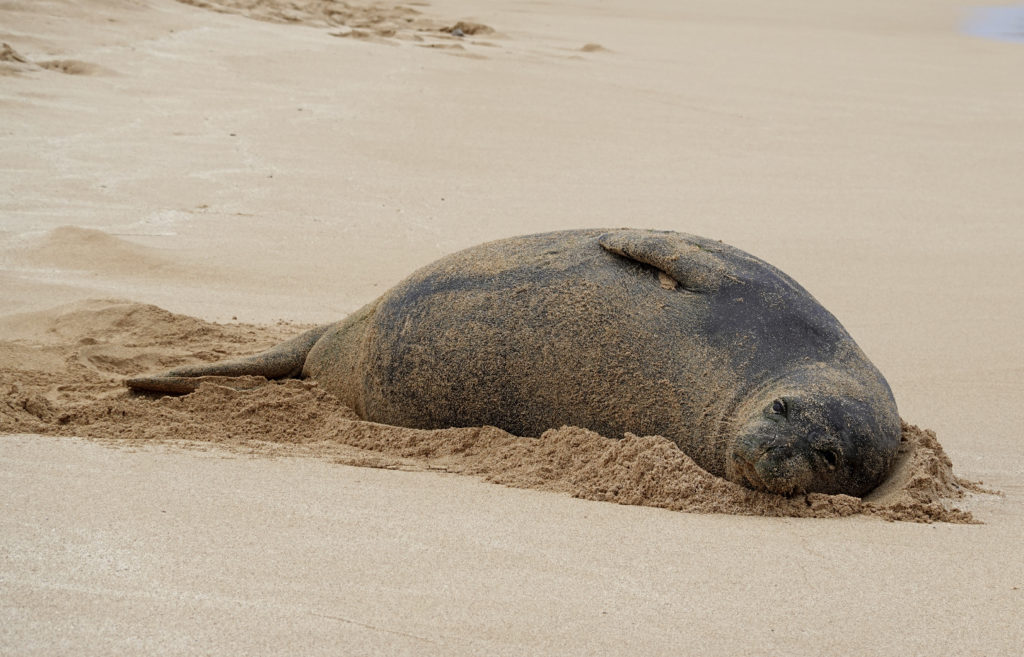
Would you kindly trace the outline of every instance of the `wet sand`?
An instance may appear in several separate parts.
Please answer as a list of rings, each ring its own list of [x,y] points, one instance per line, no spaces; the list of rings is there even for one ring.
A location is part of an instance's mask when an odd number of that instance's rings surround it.
[[[324,14],[322,3],[271,3],[254,16],[248,2],[96,1],[0,4],[0,111],[5,162],[0,175],[0,358],[6,403],[41,426],[23,427],[4,414],[0,594],[4,598],[0,650],[3,654],[318,652],[500,653],[736,652],[1014,654],[1021,642],[1024,465],[1020,465],[1022,284],[1020,209],[1024,103],[1010,82],[1024,61],[1021,46],[962,35],[959,5],[915,2],[898,7],[797,3],[763,9],[720,3],[531,4],[446,2]],[[87,392],[92,413],[124,393],[110,382],[139,368],[255,350],[305,325],[339,319],[428,261],[480,241],[541,230],[622,225],[675,229],[720,238],[768,260],[799,280],[840,319],[890,381],[904,419],[935,430],[958,475],[1004,492],[1003,496],[972,494],[952,502],[983,525],[893,523],[866,516],[806,519],[689,513],[596,501],[613,497],[548,486],[540,492],[486,483],[464,467],[349,445],[330,453],[289,438],[282,420],[270,440],[125,440],[116,419],[86,416],[79,438],[44,436],[46,413]],[[60,327],[54,307],[89,308],[108,297],[226,324],[221,340],[193,350],[154,316],[115,351],[87,313]],[[69,371],[86,377],[54,384]]]

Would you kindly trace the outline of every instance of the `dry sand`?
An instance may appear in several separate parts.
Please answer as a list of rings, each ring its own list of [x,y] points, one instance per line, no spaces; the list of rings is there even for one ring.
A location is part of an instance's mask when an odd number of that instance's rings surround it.
[[[1014,82],[1024,63],[1024,48],[959,35],[960,6],[953,3],[827,3],[617,2],[372,4],[322,2],[56,0],[0,3],[0,105],[4,159],[0,187],[0,433],[0,654],[245,653],[482,653],[1017,654],[1024,641],[1021,407],[1022,243],[1024,100]],[[486,239],[536,230],[626,224],[680,230],[723,239],[770,261],[796,277],[841,319],[891,382],[904,418],[936,430],[958,474],[1006,493],[965,495],[931,433],[906,426],[907,458],[897,477],[873,500],[820,498],[771,502],[710,477],[654,436],[617,442],[567,427],[531,441],[491,429],[415,432],[359,422],[332,400],[300,382],[235,390],[212,384],[183,399],[128,398],[116,383],[124,374],[260,350],[311,323],[337,320],[429,260]],[[915,520],[978,521],[984,524],[886,523],[864,514]]]

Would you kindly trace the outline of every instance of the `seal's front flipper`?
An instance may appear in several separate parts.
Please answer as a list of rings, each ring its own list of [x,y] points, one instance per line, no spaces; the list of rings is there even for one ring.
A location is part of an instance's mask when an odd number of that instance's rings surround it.
[[[330,326],[326,325],[308,331],[265,352],[247,357],[203,365],[183,366],[158,375],[135,377],[126,380],[125,384],[133,390],[182,394],[190,393],[210,377],[235,377],[251,375],[274,379],[297,377],[301,374],[308,353]]]
[[[661,272],[659,278],[663,287],[673,289],[672,281],[677,282],[682,289],[692,292],[711,292],[716,290],[728,279],[737,280],[727,274],[727,267],[717,253],[725,246],[702,238],[677,233],[625,229],[603,234],[598,239],[600,246],[609,252],[655,268]]]

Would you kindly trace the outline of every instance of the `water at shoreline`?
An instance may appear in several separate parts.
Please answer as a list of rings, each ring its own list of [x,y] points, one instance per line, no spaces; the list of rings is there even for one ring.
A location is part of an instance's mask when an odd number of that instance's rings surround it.
[[[963,26],[963,31],[969,35],[1004,41],[1024,42],[1024,5],[1014,6],[987,7],[972,9]]]

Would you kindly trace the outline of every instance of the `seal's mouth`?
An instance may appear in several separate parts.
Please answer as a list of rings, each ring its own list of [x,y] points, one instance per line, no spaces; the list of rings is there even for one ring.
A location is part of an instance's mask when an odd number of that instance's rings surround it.
[[[752,463],[738,454],[734,453],[733,457],[734,475],[734,480],[739,479],[738,483],[745,484],[746,486],[756,490],[768,490],[758,474],[756,469]]]
[[[732,466],[729,478],[733,481],[752,489],[787,496],[806,492],[810,473],[790,455],[785,455],[788,451],[772,445],[736,451],[732,454]]]

